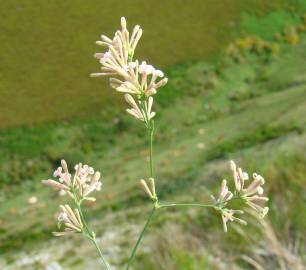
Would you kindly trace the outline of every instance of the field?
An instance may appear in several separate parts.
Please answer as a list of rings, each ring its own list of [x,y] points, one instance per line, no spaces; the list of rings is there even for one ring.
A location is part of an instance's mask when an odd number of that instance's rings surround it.
[[[203,1],[190,1],[188,5],[180,0],[172,1],[162,1],[120,0],[120,4],[109,0],[98,0],[84,1],[80,0],[50,1],[13,1],[1,1],[0,13],[1,17],[0,27],[3,33],[0,37],[0,47],[3,52],[1,59],[0,82],[0,92],[2,96],[0,103],[0,128],[4,128],[22,125],[26,125],[62,119],[70,119],[81,115],[96,114],[106,105],[117,106],[120,100],[109,90],[107,85],[100,80],[94,81],[89,78],[89,74],[96,71],[98,67],[92,56],[99,49],[94,43],[102,33],[110,35],[117,26],[120,17],[124,15],[131,24],[141,24],[145,31],[142,44],[138,51],[138,55],[141,59],[153,62],[158,66],[163,66],[206,57],[224,44],[237,32],[241,11],[249,11],[261,13],[276,6],[282,0],[247,0]]]
[[[148,33],[140,52],[166,67],[169,84],[157,94],[155,160],[157,189],[161,200],[171,202],[208,202],[211,192],[216,193],[223,178],[230,179],[227,160],[234,159],[248,172],[257,172],[265,176],[269,201],[270,213],[264,224],[260,225],[250,215],[247,228],[232,224],[227,234],[223,233],[219,217],[208,210],[190,209],[160,212],[154,221],[135,261],[134,269],[200,270],[229,269],[305,269],[306,217],[305,207],[306,141],[306,17],[306,6],[298,2],[258,15],[247,10],[253,5],[245,6],[236,0],[236,5],[215,28],[219,28],[244,10],[248,11],[239,16],[239,27],[223,36],[219,33],[197,51],[192,49],[191,55],[184,51],[169,56],[170,46],[161,39],[158,45],[169,51],[155,55],[155,50],[146,40],[159,38],[147,22],[140,21]],[[71,165],[82,160],[103,172],[103,190],[97,194],[98,203],[88,205],[87,215],[91,225],[98,233],[100,241],[107,258],[116,270],[123,265],[149,211],[147,200],[137,182],[148,174],[143,165],[147,160],[147,143],[143,128],[125,113],[122,104],[93,109],[102,97],[108,100],[101,91],[101,81],[83,80],[81,85],[73,78],[76,65],[70,64],[74,67],[62,74],[69,77],[62,80],[52,74],[41,86],[50,90],[39,97],[48,103],[60,94],[53,89],[70,88],[52,106],[64,110],[57,115],[52,113],[52,119],[42,112],[46,105],[42,103],[24,118],[15,116],[3,116],[3,126],[29,124],[32,120],[43,123],[12,128],[0,132],[0,270],[23,270],[100,269],[95,251],[87,242],[79,237],[64,239],[52,238],[51,233],[55,228],[54,214],[64,198],[42,187],[40,180],[49,178],[63,156]],[[79,39],[83,41],[82,51],[73,50],[71,55],[61,58],[63,67],[78,53],[82,59],[76,63],[84,74],[96,69],[87,57],[94,48],[86,45],[102,28],[98,23]],[[8,102],[8,110],[20,109],[16,114],[25,115],[17,102]],[[72,110],[90,106],[91,117]],[[78,117],[68,121],[49,121],[64,116],[70,117],[76,113]],[[36,99],[22,100],[32,109]],[[83,101],[85,93],[93,96],[87,105]],[[32,195],[39,199],[34,205],[27,202]],[[186,59],[199,59],[210,54],[209,59],[192,61]],[[32,80],[43,80],[43,76],[35,75]],[[173,38],[183,38],[173,32]],[[78,98],[73,101],[72,90]],[[218,47],[218,51],[212,55],[212,50]],[[13,83],[22,85],[21,79]],[[69,40],[65,34],[62,39]]]

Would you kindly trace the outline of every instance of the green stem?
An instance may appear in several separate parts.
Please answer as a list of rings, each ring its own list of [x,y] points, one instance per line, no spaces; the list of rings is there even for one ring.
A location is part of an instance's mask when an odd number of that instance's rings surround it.
[[[211,208],[215,208],[215,205],[210,204],[206,205],[208,204],[179,204],[173,203],[171,204],[161,204],[160,203],[159,208],[174,207],[202,207]]]
[[[87,233],[87,234],[91,236],[92,235],[91,232],[88,227],[85,219],[83,213],[81,206],[81,203],[76,202],[77,208],[80,214],[80,216],[82,223],[83,224],[85,229]]]
[[[76,198],[74,193],[74,197],[75,203],[80,214],[80,216],[83,226],[84,224],[85,231],[83,232],[86,237],[91,240],[91,241],[94,245],[100,257],[105,268],[105,269],[109,270],[108,264],[107,263],[103,256],[102,252],[96,240],[96,237],[93,231],[92,233],[89,229],[84,216],[81,205],[81,200],[79,203]]]
[[[153,142],[154,126],[154,121],[151,121],[151,125],[148,129],[149,148],[150,164],[150,177],[154,178],[153,177]]]
[[[130,267],[134,258],[138,247],[142,240],[147,229],[156,210],[156,208],[154,207],[151,212],[142,230],[134,247],[131,254],[128,262],[126,266],[126,270],[128,270]]]
[[[95,236],[93,236],[92,241],[99,254],[103,264],[105,268],[105,269],[109,270],[108,264],[107,263],[103,256],[102,252],[96,240]]]

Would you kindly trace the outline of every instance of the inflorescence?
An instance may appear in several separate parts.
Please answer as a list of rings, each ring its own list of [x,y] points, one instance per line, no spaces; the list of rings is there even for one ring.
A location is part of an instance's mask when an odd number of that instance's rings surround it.
[[[89,197],[90,194],[96,190],[99,191],[101,190],[100,172],[95,172],[93,168],[87,165],[77,164],[74,168],[75,172],[73,178],[68,169],[68,166],[65,160],[61,160],[61,166],[56,169],[53,176],[58,178],[57,181],[52,179],[44,180],[42,181],[44,185],[48,186],[69,196],[73,199],[77,206],[80,206],[84,200],[90,201],[94,201],[97,199],[94,197]],[[84,231],[84,225],[81,217],[80,216],[80,209],[75,209],[74,212],[68,204],[59,206],[61,211],[58,217],[58,227],[61,228],[61,225],[65,225],[65,232],[57,232],[53,234],[57,236],[61,236],[72,233],[80,233]]]
[[[226,179],[222,181],[220,193],[217,198],[211,195],[212,204],[166,204],[160,203],[156,191],[153,175],[153,150],[154,117],[156,113],[152,111],[153,101],[153,95],[157,93],[157,89],[165,85],[168,80],[161,71],[143,61],[133,60],[136,47],[142,35],[142,29],[137,24],[134,28],[131,35],[127,29],[126,19],[121,17],[121,30],[116,31],[113,39],[103,36],[95,43],[106,47],[107,51],[103,53],[96,53],[95,58],[99,59],[101,66],[101,72],[91,74],[92,77],[105,76],[109,77],[110,86],[120,92],[124,93],[124,98],[130,107],[126,111],[137,119],[145,123],[145,127],[148,131],[148,140],[150,152],[150,176],[146,182],[143,178],[140,182],[143,189],[149,197],[153,204],[153,209],[133,249],[125,269],[128,270],[134,258],[138,247],[151,220],[154,213],[157,209],[171,207],[207,207],[212,208],[221,214],[224,229],[226,233],[228,221],[247,225],[246,221],[235,215],[244,214],[243,207],[247,206],[255,210],[259,217],[263,218],[270,208],[260,206],[269,200],[263,196],[263,186],[265,182],[263,177],[255,173],[251,182],[248,186],[244,185],[250,177],[231,160],[230,167],[233,177],[235,189],[230,192]],[[91,196],[92,192],[101,190],[100,172],[96,171],[91,167],[80,163],[75,166],[73,176],[69,171],[67,163],[63,159],[60,166],[55,170],[54,175],[57,179],[42,180],[44,184],[60,192],[61,195],[68,195],[73,201],[77,208],[73,209],[68,204],[60,205],[60,213],[58,217],[58,226],[61,231],[53,233],[56,237],[74,233],[81,233],[93,242],[106,268],[109,269],[108,265],[103,256],[96,239],[95,233],[88,228],[82,210],[82,204],[85,200],[94,202],[96,198]],[[243,206],[233,210],[230,203],[234,200],[242,200]]]
[[[265,182],[263,177],[255,173],[253,175],[253,180],[249,186],[245,188],[245,181],[249,180],[249,177],[247,173],[242,171],[242,169],[237,167],[234,161],[230,161],[230,168],[232,172],[233,177],[235,186],[235,191],[233,192],[230,191],[225,179],[222,181],[220,193],[218,198],[215,198],[212,194],[211,197],[213,202],[216,210],[220,212],[222,219],[224,230],[227,233],[227,221],[235,221],[246,226],[247,222],[233,215],[238,214],[242,214],[245,212],[239,209],[239,210],[230,209],[226,206],[232,201],[235,200],[240,199],[245,205],[250,207],[257,212],[260,218],[262,218],[268,213],[269,207],[262,207],[260,204],[263,202],[267,202],[269,198],[261,196],[264,191],[262,186],[263,186]]]
[[[102,34],[101,39],[95,43],[105,47],[108,49],[105,53],[97,53],[94,55],[99,61],[101,65],[101,73],[92,73],[91,76],[96,77],[105,76],[109,77],[110,86],[119,92],[125,93],[125,99],[131,108],[127,109],[127,112],[136,118],[147,123],[155,116],[155,112],[152,112],[153,98],[152,96],[157,93],[157,89],[163,86],[167,83],[168,79],[164,78],[164,74],[161,70],[155,69],[152,65],[148,64],[144,61],[133,60],[134,53],[137,45],[142,35],[142,30],[139,25],[135,26],[131,35],[131,37],[127,28],[127,24],[125,18],[121,17],[121,30],[116,31],[113,40]]]

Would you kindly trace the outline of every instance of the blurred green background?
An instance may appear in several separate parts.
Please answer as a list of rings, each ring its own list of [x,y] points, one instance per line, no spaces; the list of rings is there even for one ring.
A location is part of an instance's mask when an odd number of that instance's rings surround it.
[[[155,161],[157,189],[161,199],[170,202],[207,202],[212,191],[216,193],[223,178],[231,179],[228,168],[228,159],[234,159],[249,173],[258,172],[266,178],[266,192],[271,199],[269,203],[270,213],[265,223],[260,225],[253,217],[248,217],[249,226],[243,228],[232,223],[227,234],[223,233],[220,218],[211,211],[195,209],[175,210],[158,213],[136,257],[134,269],[200,270],[207,269],[305,269],[306,201],[306,133],[306,2],[297,0],[222,0],[122,1],[56,1],[6,1],[0,0],[0,46],[1,50],[0,77],[0,270],[22,270],[100,269],[97,256],[92,246],[79,236],[55,240],[50,234],[56,227],[55,215],[58,204],[65,202],[64,198],[41,186],[40,180],[49,178],[63,157],[71,164],[81,161],[103,172],[103,191],[97,194],[98,202],[88,206],[87,215],[91,225],[97,232],[107,258],[115,269],[124,264],[149,211],[149,203],[137,184],[139,179],[147,176],[147,141],[143,127],[123,111],[126,107],[121,96],[108,86],[106,80],[89,78],[89,74],[100,69],[92,55],[102,49],[93,43],[103,33],[111,36],[119,26],[120,16],[126,16],[130,28],[139,23],[145,31],[136,51],[136,57],[164,70],[170,81],[156,96],[155,109],[156,113]]]

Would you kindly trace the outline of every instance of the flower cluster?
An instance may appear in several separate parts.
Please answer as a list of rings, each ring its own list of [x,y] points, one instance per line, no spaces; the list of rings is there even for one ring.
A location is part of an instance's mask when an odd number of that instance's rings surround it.
[[[62,225],[65,225],[65,230],[60,232],[53,232],[53,235],[58,236],[63,236],[74,233],[81,233],[83,229],[83,223],[82,223],[79,211],[76,209],[73,211],[69,205],[60,205],[61,212],[58,216],[58,226],[60,229]]]
[[[243,172],[242,169],[236,166],[235,162],[231,161],[231,165],[230,165],[234,180],[237,196],[243,199],[247,205],[254,209],[262,218],[268,213],[269,209],[268,207],[260,207],[260,203],[269,201],[268,197],[262,196],[264,192],[263,186],[265,182],[264,178],[260,175],[255,173],[253,175],[253,180],[248,187],[245,187],[245,181],[249,179],[247,173]]]
[[[227,205],[229,201],[233,198],[233,194],[229,189],[227,185],[227,181],[223,179],[221,186],[220,192],[218,198],[215,198],[212,194],[211,197],[212,199],[216,207],[216,208],[221,214],[223,225],[224,231],[227,232],[227,222],[230,221],[235,221],[241,224],[246,225],[246,221],[243,220],[234,216],[236,214],[241,214],[245,213],[241,210],[235,210],[226,208]]]
[[[75,171],[73,178],[69,172],[67,164],[65,160],[61,160],[61,166],[56,169],[53,176],[58,178],[58,181],[52,180],[54,179],[42,180],[43,184],[65,193],[74,199],[79,202],[85,200],[93,201],[97,200],[93,197],[88,197],[89,194],[96,190],[98,191],[101,190],[101,185],[100,178],[101,176],[99,171],[95,172],[93,168],[87,165],[83,165],[80,163],[74,167]]]
[[[59,179],[57,180],[50,179],[46,180],[41,180],[43,184],[52,188],[59,191],[62,196],[62,193],[67,194],[71,197],[78,208],[73,210],[71,208],[69,205],[61,205],[60,208],[61,211],[58,217],[58,226],[60,229],[63,224],[66,230],[59,232],[52,233],[56,236],[62,236],[73,233],[79,233],[84,232],[83,229],[85,225],[82,221],[82,216],[80,208],[83,200],[93,201],[97,200],[93,197],[89,197],[87,196],[97,189],[97,191],[101,190],[100,172],[96,172],[93,168],[87,165],[77,164],[74,168],[75,172],[73,178],[69,171],[68,166],[65,160],[61,160],[61,166],[56,169],[53,176]]]
[[[97,53],[94,55],[99,61],[101,65],[101,73],[91,73],[91,77],[109,76],[110,86],[119,92],[125,93],[125,99],[132,108],[126,111],[136,118],[147,123],[149,121],[154,117],[155,113],[151,112],[153,101],[152,95],[156,94],[157,89],[165,85],[168,80],[164,75],[162,71],[157,69],[143,61],[141,63],[137,60],[133,61],[133,58],[136,46],[142,34],[142,29],[137,25],[135,26],[131,35],[131,37],[127,28],[127,24],[125,18],[121,17],[121,30],[116,31],[114,38],[111,39],[103,35],[101,37],[102,40],[95,42],[99,45],[104,46],[108,49],[105,53]]]
[[[230,161],[230,167],[232,172],[235,185],[235,189],[234,193],[229,190],[226,179],[222,181],[221,188],[218,198],[215,198],[212,194],[211,197],[215,206],[215,209],[221,213],[222,220],[225,233],[227,230],[227,221],[235,221],[246,226],[247,222],[243,220],[234,216],[236,214],[241,214],[245,213],[241,210],[235,210],[227,208],[229,202],[234,199],[242,199],[245,204],[253,209],[258,213],[260,218],[263,218],[267,213],[269,209],[268,207],[263,207],[259,204],[262,202],[267,202],[269,198],[261,196],[264,190],[263,191],[264,178],[256,173],[253,174],[253,180],[251,184],[246,188],[244,187],[245,181],[249,179],[248,173],[243,172],[241,168],[237,167],[234,161]]]

